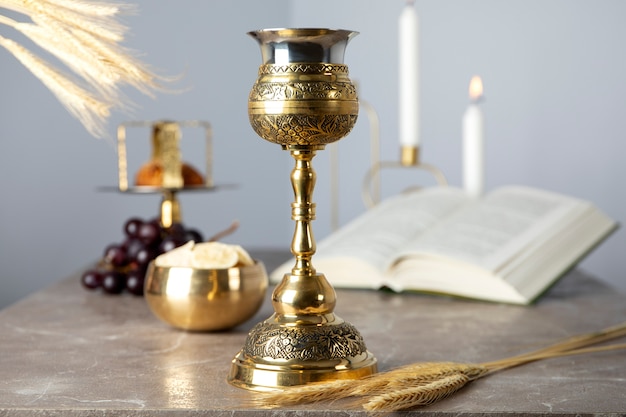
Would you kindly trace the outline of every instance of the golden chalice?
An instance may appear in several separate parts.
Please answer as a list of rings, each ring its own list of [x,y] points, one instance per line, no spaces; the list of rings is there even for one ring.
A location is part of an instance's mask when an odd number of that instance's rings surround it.
[[[295,255],[295,265],[273,292],[272,299],[274,314],[251,330],[242,349],[234,358],[228,379],[233,385],[254,390],[266,390],[331,379],[359,378],[376,372],[376,359],[367,349],[362,337],[355,327],[332,313],[336,303],[335,290],[323,275],[315,270],[311,260],[317,248],[310,223],[315,217],[315,204],[312,199],[316,178],[312,165],[312,158],[329,143],[342,139],[352,130],[358,116],[358,100],[355,87],[348,77],[348,68],[343,62],[346,45],[358,32],[326,29],[267,29],[248,33],[260,44],[263,62],[259,68],[258,77],[249,95],[248,110],[250,124],[258,135],[290,152],[296,163],[290,176],[296,201],[291,204],[295,230],[290,250]]]

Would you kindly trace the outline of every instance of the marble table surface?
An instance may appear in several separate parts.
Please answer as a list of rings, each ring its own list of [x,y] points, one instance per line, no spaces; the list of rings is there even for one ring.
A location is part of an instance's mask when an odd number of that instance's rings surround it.
[[[82,289],[77,273],[0,311],[0,416],[237,416],[260,415],[291,416],[321,415],[330,416],[367,415],[349,403],[341,402],[264,410],[249,406],[254,393],[233,387],[226,382],[231,359],[243,345],[248,329],[272,313],[269,295],[261,310],[252,320],[230,331],[215,333],[190,333],[169,327],[152,316],[143,298],[129,295],[109,296]],[[395,294],[379,291],[339,290],[336,314],[357,327],[383,370],[414,362],[433,361],[483,362],[502,358],[538,348],[565,337],[596,330],[626,321],[626,297],[579,270],[573,270],[534,305],[527,307],[494,304],[415,294]],[[440,416],[466,415],[483,416],[567,415],[588,416],[626,415],[626,350],[544,360],[497,373],[475,381],[448,399],[431,406],[415,410],[408,414]],[[269,270],[289,257],[279,252],[260,251],[253,254],[265,262]]]

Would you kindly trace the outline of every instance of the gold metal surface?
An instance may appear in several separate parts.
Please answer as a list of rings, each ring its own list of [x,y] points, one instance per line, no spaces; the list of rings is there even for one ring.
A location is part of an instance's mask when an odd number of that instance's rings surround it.
[[[358,100],[355,87],[349,79],[347,66],[342,64],[343,49],[355,32],[324,29],[276,29],[249,33],[260,43],[264,62],[249,96],[248,112],[251,126],[259,136],[288,150],[296,163],[290,175],[295,199],[291,206],[295,229],[290,249],[295,257],[295,265],[275,289],[272,295],[273,315],[253,328],[248,335],[243,348],[233,359],[228,380],[235,386],[255,390],[266,390],[324,380],[362,377],[377,372],[377,361],[367,349],[362,337],[356,328],[335,315],[336,293],[324,275],[315,270],[312,261],[316,246],[311,224],[315,217],[315,204],[312,200],[316,177],[311,161],[318,150],[346,136],[354,126],[358,113]]]
[[[146,274],[145,298],[152,312],[161,320],[175,327],[192,331],[217,331],[232,328],[252,318],[262,305],[268,287],[268,277],[263,263],[257,261],[255,265],[222,269],[201,269],[186,267],[158,267],[151,263]]]
[[[154,161],[162,161],[163,170],[162,187],[167,188],[180,188],[184,185],[182,173],[182,162],[180,148],[181,131],[177,122],[161,121],[153,124],[152,135],[153,150],[151,159]]]
[[[401,152],[400,161],[403,166],[415,166],[419,164],[419,146],[401,146]]]
[[[163,195],[160,207],[160,222],[163,227],[167,228],[171,227],[174,223],[182,223],[182,216],[180,204],[177,195],[176,191],[167,189],[163,189]]]
[[[248,112],[251,126],[259,136],[271,142],[279,144],[286,148],[296,146],[311,146],[319,149],[346,136],[353,128],[358,115],[358,101],[355,87],[348,78],[348,69],[346,65],[302,63],[286,65],[268,64],[260,66],[258,78],[249,95]]]

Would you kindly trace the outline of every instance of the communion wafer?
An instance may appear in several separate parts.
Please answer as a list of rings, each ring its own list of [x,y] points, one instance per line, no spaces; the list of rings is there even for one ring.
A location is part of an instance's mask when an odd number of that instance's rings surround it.
[[[183,245],[157,257],[155,261],[156,266],[167,267],[189,267],[201,269],[220,269],[229,268],[237,265],[242,266],[253,265],[254,261],[250,256],[245,249],[238,245],[226,244],[218,242],[211,242],[195,243],[191,241]]]

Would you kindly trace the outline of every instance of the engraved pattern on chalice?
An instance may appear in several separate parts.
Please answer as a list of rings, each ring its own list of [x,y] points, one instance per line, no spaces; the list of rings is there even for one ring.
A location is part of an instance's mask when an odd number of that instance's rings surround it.
[[[247,340],[243,350],[246,355],[279,359],[321,360],[334,359],[340,359],[346,357],[355,357],[368,351],[360,334],[354,331],[353,327],[345,322],[335,326],[324,326],[319,329],[312,327],[293,327],[279,328],[265,322],[261,322],[250,332],[251,336]]]

